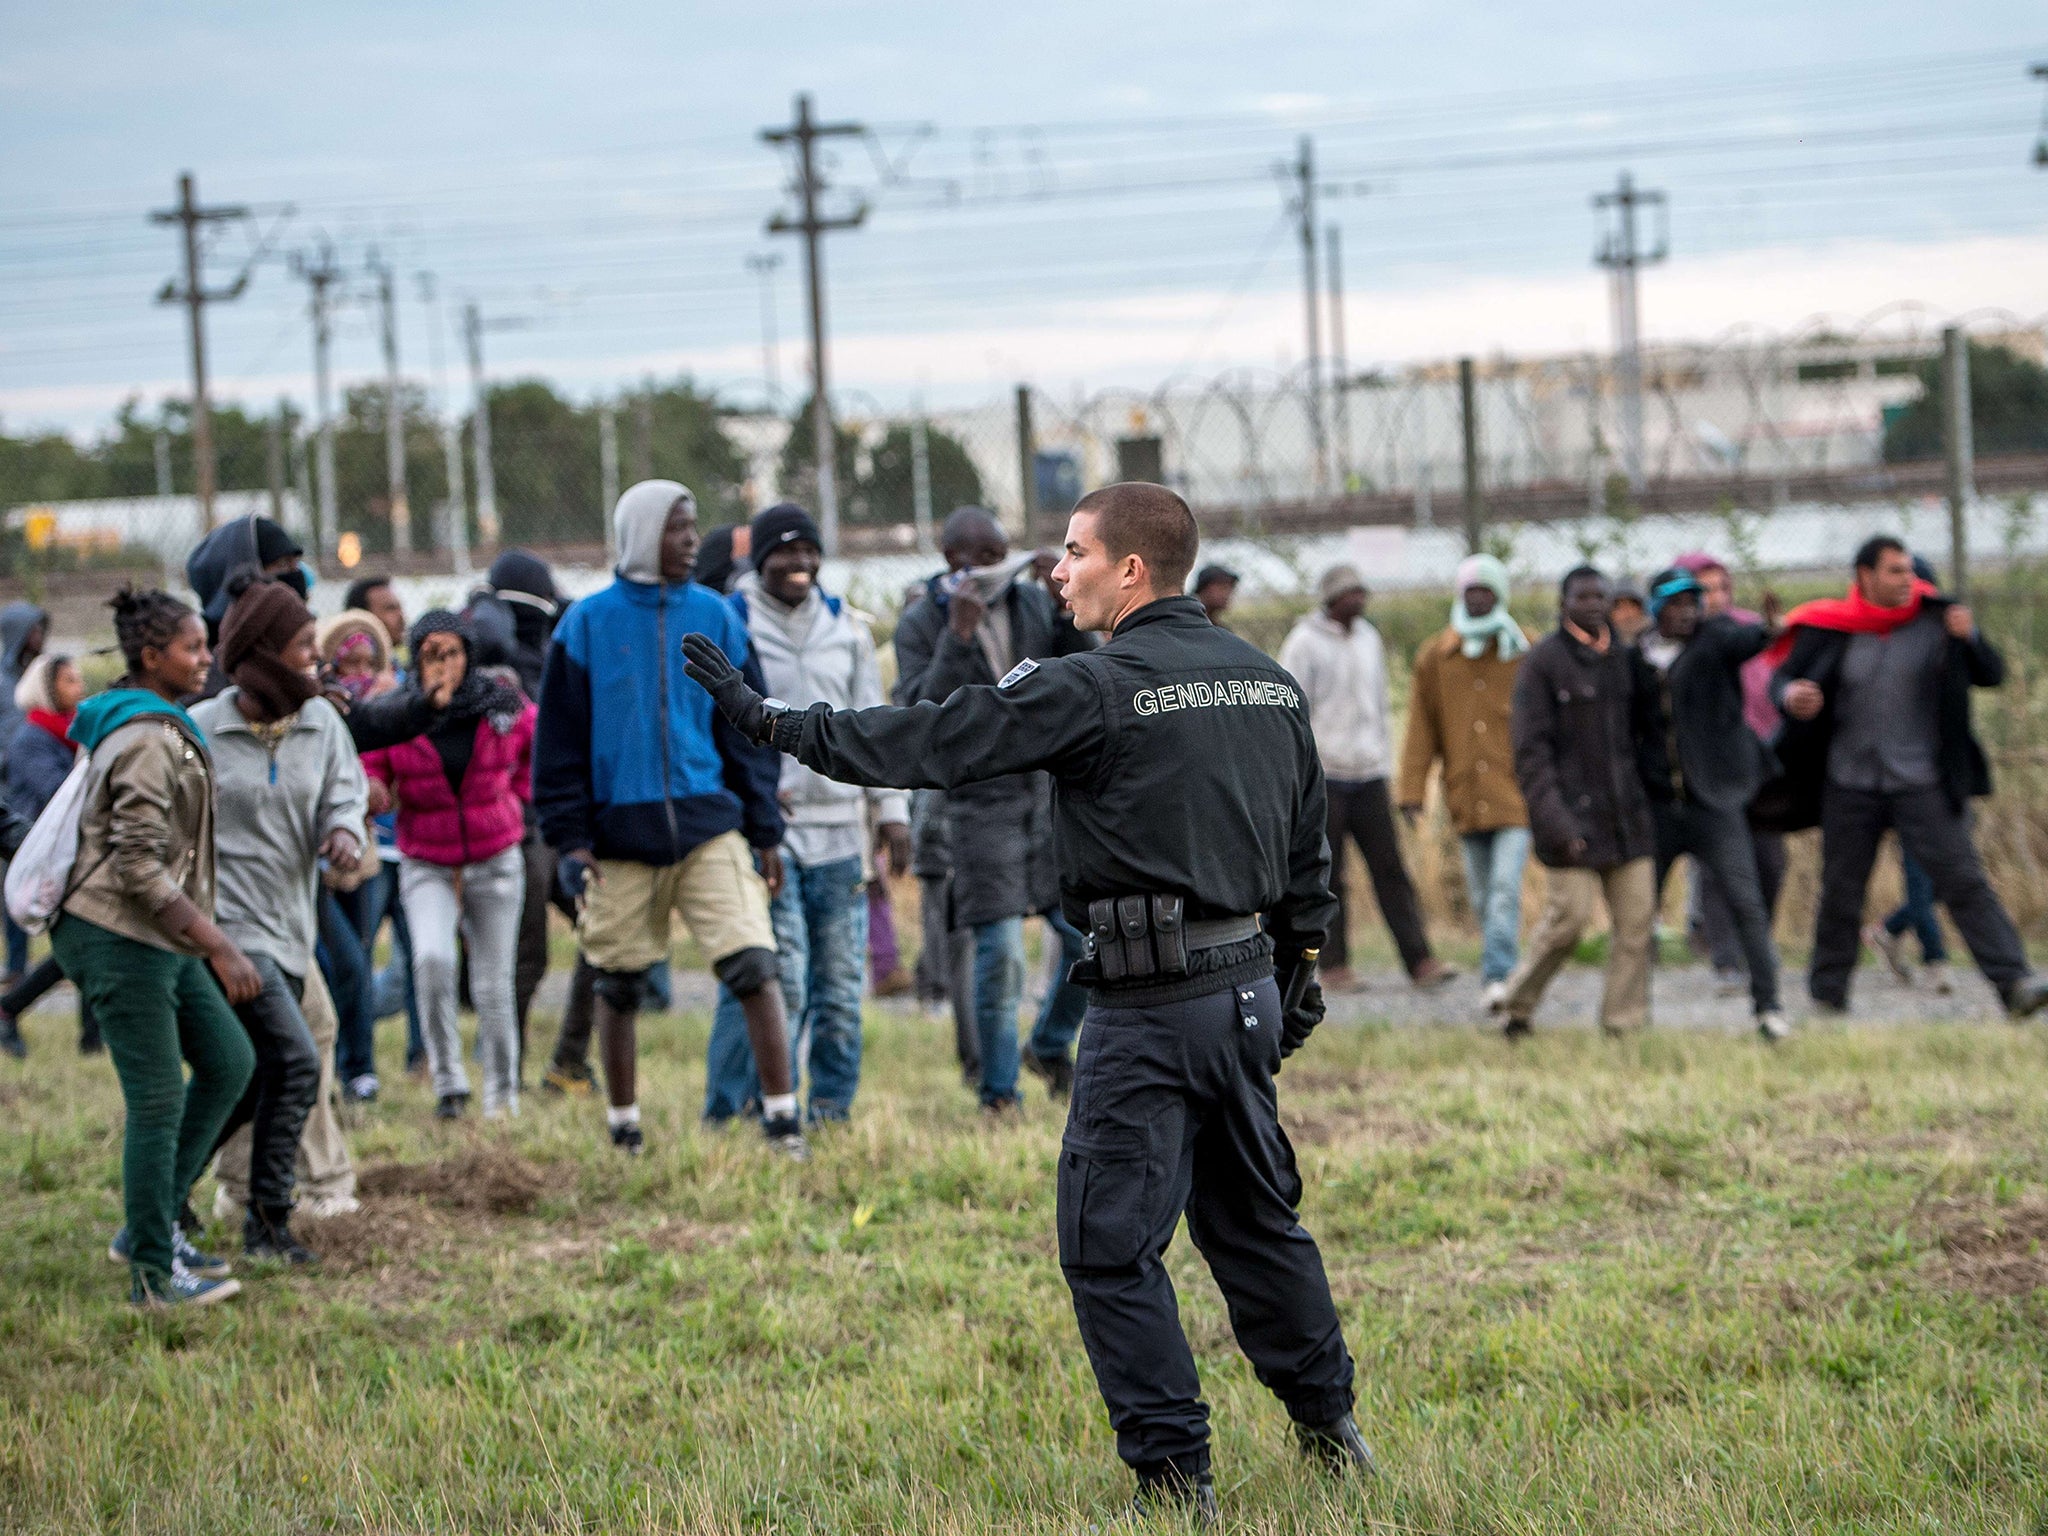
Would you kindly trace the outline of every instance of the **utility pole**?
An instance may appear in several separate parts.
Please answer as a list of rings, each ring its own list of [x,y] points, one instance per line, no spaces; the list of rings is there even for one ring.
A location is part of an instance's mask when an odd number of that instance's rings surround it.
[[[381,339],[386,375],[387,401],[385,431],[391,541],[394,554],[409,553],[412,547],[403,410],[399,364],[394,272],[373,250],[367,264],[377,279],[381,318]]]
[[[1321,334],[1316,245],[1314,159],[1312,138],[1304,134],[1299,140],[1296,160],[1281,169],[1296,181],[1289,211],[1296,217],[1302,252],[1305,315],[1307,404],[1314,460],[1313,469],[1315,494],[1325,494],[1328,484],[1328,451],[1324,423],[1321,380]]]
[[[1350,490],[1351,445],[1348,409],[1349,387],[1340,227],[1332,223],[1325,230],[1331,338],[1331,368],[1333,391],[1333,411],[1337,441],[1336,485],[1341,494]]]
[[[475,300],[464,305],[463,318],[464,338],[473,391],[473,449],[477,500],[479,537],[487,545],[495,547],[499,540],[499,523],[492,458],[488,399],[485,386],[482,338],[485,326]]]
[[[458,419],[449,407],[442,348],[442,318],[434,274],[423,272],[415,274],[422,301],[430,308],[429,355],[442,442],[447,493],[441,532],[450,553],[454,575],[467,574],[468,558],[466,493],[460,451]]]
[[[330,291],[342,279],[342,271],[336,266],[331,245],[323,239],[317,257],[311,258],[301,251],[292,258],[292,271],[309,284],[313,327],[317,424],[317,498],[316,541],[320,555],[333,556],[338,544],[338,489],[336,478],[330,382],[331,309]]]
[[[200,232],[203,225],[245,219],[250,211],[243,205],[200,206],[197,199],[195,177],[188,172],[179,176],[179,202],[175,208],[150,213],[152,224],[181,226],[184,281],[181,289],[175,280],[167,281],[156,296],[158,304],[183,304],[187,307],[193,384],[192,421],[196,492],[204,524],[210,531],[215,525],[216,466],[207,382],[204,316],[205,304],[233,301],[246,289],[250,272],[246,269],[225,290],[206,290],[203,281]]]
[[[761,279],[762,338],[764,377],[770,401],[779,401],[781,393],[779,379],[779,350],[774,309],[773,274],[781,266],[781,256],[775,253],[757,253],[746,256],[746,266]]]
[[[1615,210],[1615,217],[1595,254],[1595,263],[1611,272],[1615,353],[1620,396],[1619,407],[1624,471],[1632,491],[1640,492],[1644,483],[1644,434],[1637,278],[1640,267],[1664,261],[1669,251],[1667,203],[1662,191],[1638,191],[1627,172],[1622,172],[1615,192],[1597,194],[1592,202],[1596,210]],[[1649,249],[1639,244],[1638,209],[1655,210],[1658,235]]]
[[[1951,591],[1958,601],[1967,601],[1968,585],[1967,544],[1967,509],[1974,492],[1973,423],[1967,338],[1959,325],[1944,327],[1942,367],[1944,444],[1951,541],[1950,573]]]
[[[1469,356],[1458,359],[1464,491],[1464,530],[1468,555],[1481,552],[1484,513],[1483,496],[1480,479],[1479,432],[1474,362]]]
[[[859,228],[869,211],[865,200],[856,200],[851,212],[831,219],[820,215],[818,204],[826,185],[817,164],[816,143],[820,138],[863,135],[865,126],[854,122],[822,123],[813,120],[809,93],[797,96],[794,123],[788,128],[762,130],[762,140],[775,145],[794,143],[797,147],[797,181],[794,188],[801,201],[801,216],[793,220],[778,212],[766,225],[770,234],[799,233],[804,240],[812,355],[812,422],[818,469],[819,514],[826,555],[837,554],[839,517],[835,469],[835,446],[828,399],[821,236],[828,232]]]

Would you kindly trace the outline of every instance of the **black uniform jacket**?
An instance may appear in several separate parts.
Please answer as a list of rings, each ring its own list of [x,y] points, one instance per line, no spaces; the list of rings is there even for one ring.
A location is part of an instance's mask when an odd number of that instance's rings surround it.
[[[1787,717],[1775,745],[1784,773],[1752,811],[1751,822],[1771,830],[1792,831],[1818,825],[1835,720],[1834,708],[1842,663],[1852,636],[1844,632],[1801,626],[1789,654],[1772,678],[1771,697],[1782,705],[1784,689],[1794,680],[1813,680],[1823,689],[1823,709],[1813,720],[1802,722]],[[1991,794],[1990,765],[1972,725],[1970,689],[2001,686],[2007,673],[2002,655],[1979,633],[1965,640],[1946,636],[1937,683],[1938,753],[1941,786],[1951,807],[1960,813],[1970,799]],[[1951,599],[1930,596],[1917,622],[1942,622]]]
[[[1338,910],[1331,894],[1324,782],[1300,688],[1290,674],[1248,643],[1210,623],[1197,600],[1171,596],[1128,615],[1099,650],[1021,665],[998,685],[961,687],[944,702],[837,712],[820,703],[805,713],[796,757],[831,778],[866,785],[945,789],[1035,768],[1053,775],[1061,905],[1067,919],[1086,931],[1091,900],[1140,893],[1181,895],[1189,920],[1261,913],[1281,950],[1319,946]]]

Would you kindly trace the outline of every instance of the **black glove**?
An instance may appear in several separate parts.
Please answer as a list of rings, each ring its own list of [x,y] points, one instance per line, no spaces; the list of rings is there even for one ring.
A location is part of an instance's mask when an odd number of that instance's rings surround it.
[[[1284,1060],[1301,1046],[1323,1019],[1326,1011],[1321,987],[1313,972],[1315,960],[1306,954],[1296,953],[1276,956],[1276,981],[1283,998],[1283,1016],[1281,1022],[1281,1055]],[[1306,980],[1301,977],[1302,967],[1309,968]]]
[[[711,695],[717,707],[742,735],[756,742],[767,742],[772,721],[763,696],[751,687],[715,641],[701,633],[690,633],[682,641],[685,672]]]

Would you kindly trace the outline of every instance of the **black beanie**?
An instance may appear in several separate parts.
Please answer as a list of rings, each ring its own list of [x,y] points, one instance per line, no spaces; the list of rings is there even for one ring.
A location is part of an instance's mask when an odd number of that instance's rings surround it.
[[[270,518],[258,515],[253,520],[258,563],[265,566],[283,558],[303,556],[303,549],[290,533]]]
[[[810,514],[796,504],[785,502],[771,507],[756,515],[752,521],[749,555],[755,568],[759,569],[772,549],[794,541],[805,540],[822,549],[822,535]]]
[[[491,588],[501,593],[511,591],[539,598],[550,604],[559,603],[559,594],[548,566],[540,557],[523,548],[511,548],[500,553],[489,568],[487,580]]]

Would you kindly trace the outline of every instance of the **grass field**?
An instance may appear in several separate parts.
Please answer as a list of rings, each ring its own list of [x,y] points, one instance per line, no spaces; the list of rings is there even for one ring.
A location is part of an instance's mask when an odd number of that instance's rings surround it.
[[[704,1017],[646,1028],[651,1156],[629,1165],[603,1146],[597,1109],[534,1098],[513,1127],[435,1126],[424,1090],[401,1079],[355,1134],[366,1212],[307,1231],[328,1258],[319,1273],[254,1275],[237,1303],[171,1318],[136,1315],[103,1246],[117,1220],[118,1095],[103,1060],[80,1062],[50,1020],[28,1063],[0,1062],[0,1523],[7,1531],[1082,1531],[1128,1497],[1055,1263],[1051,1186],[1059,1117],[1035,1094],[1021,1127],[984,1129],[942,1048],[946,1026],[877,1011],[858,1117],[801,1168],[767,1158],[753,1135],[697,1131]],[[1374,1486],[1332,1499],[1297,1471],[1282,1414],[1235,1353],[1217,1294],[1183,1236],[1171,1259],[1217,1427],[1217,1480],[1232,1527],[1276,1531],[2048,1531],[2048,1115],[2042,1034],[1999,1026],[1811,1033],[1771,1053],[1737,1037],[1654,1036],[1622,1044],[1562,1031],[1515,1050],[1477,1032],[1326,1030],[1281,1076],[1282,1097],[1360,1376],[1359,1414],[1386,1467]]]

